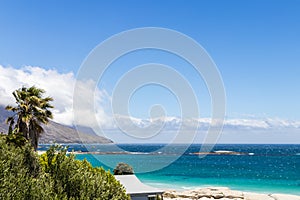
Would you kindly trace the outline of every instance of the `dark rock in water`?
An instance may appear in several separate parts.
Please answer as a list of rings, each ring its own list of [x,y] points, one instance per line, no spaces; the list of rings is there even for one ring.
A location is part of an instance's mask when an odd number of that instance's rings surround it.
[[[219,150],[221,151],[206,152],[198,152],[190,153],[193,155],[248,155],[248,153],[240,152],[231,151]]]

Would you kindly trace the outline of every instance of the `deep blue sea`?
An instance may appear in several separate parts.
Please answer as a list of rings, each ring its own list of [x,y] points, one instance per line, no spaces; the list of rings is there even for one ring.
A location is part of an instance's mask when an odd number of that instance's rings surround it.
[[[185,151],[185,145],[173,145],[166,149],[166,145],[160,144],[139,144],[123,144],[117,146],[121,149],[117,149],[114,145],[69,145],[69,151],[111,152],[115,154],[94,155],[96,154],[80,154],[76,155],[77,160],[87,159],[94,166],[101,166],[112,171],[113,167],[120,162],[130,163],[137,172],[150,171],[146,173],[136,173],[141,181],[152,186],[161,188],[186,189],[190,189],[207,186],[223,186],[238,190],[271,193],[283,193],[300,195],[300,145],[254,145],[252,144],[216,145],[212,151],[228,151],[239,152],[241,155],[208,155],[202,158],[192,153],[199,152],[200,145],[192,145]],[[48,148],[48,145],[41,145],[40,150]]]

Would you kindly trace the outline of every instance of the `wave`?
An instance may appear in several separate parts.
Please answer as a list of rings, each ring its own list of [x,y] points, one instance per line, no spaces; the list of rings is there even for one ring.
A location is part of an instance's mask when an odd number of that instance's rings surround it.
[[[148,155],[151,153],[147,152],[130,152],[126,151],[127,154],[138,155]]]

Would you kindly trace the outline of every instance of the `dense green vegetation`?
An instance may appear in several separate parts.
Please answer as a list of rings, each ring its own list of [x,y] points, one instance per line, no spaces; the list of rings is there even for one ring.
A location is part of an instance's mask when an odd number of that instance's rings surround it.
[[[9,126],[8,134],[0,133],[0,200],[45,200],[80,200],[84,199],[89,200],[129,200],[130,198],[126,193],[124,188],[114,177],[110,172],[106,172],[103,168],[93,168],[90,163],[85,160],[82,161],[76,160],[74,154],[66,155],[67,149],[60,146],[53,146],[45,153],[38,157],[36,152],[39,136],[43,131],[41,124],[46,124],[53,114],[47,109],[52,107],[49,103],[53,98],[42,98],[43,90],[34,87],[28,88],[23,87],[13,93],[17,103],[17,107],[8,106],[5,108],[14,112],[12,116],[7,119]]]
[[[22,147],[19,147],[9,140],[7,135],[1,135],[0,140],[0,199],[6,200],[15,199],[58,199],[84,199],[119,200],[125,200],[129,199],[123,187],[113,176],[110,172],[106,172],[103,168],[93,168],[90,163],[85,160],[82,161],[76,160],[74,155],[66,156],[66,149],[61,147],[52,147],[45,153],[39,156],[34,152],[29,142]]]

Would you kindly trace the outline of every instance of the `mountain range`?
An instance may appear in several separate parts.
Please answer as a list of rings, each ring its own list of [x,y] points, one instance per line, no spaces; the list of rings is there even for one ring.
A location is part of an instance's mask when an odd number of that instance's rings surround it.
[[[49,144],[52,143],[103,143],[107,144],[108,143],[112,143],[112,141],[104,137],[99,136],[95,134],[92,130],[93,129],[85,128],[80,128],[81,131],[77,130],[76,128],[64,125],[51,121],[46,125],[44,125],[44,133],[42,134],[39,142],[41,143],[45,143]],[[7,117],[13,115],[11,114],[13,113],[6,111],[4,107],[0,106],[0,132],[2,132],[7,133],[8,127],[8,126],[5,122],[5,121]]]
[[[210,127],[211,123],[211,118],[187,118],[183,119],[179,117],[168,117],[149,119],[142,119],[131,117],[116,115],[116,119],[122,127],[128,127],[128,129],[133,128],[136,126],[142,128],[148,127],[149,125],[156,126],[163,125],[164,130],[178,130],[181,126],[185,130],[193,130],[196,128],[199,130],[206,130]],[[225,130],[264,130],[295,129],[300,129],[300,121],[292,120],[277,119],[267,118],[261,119],[241,118],[239,119],[224,119],[223,126]]]

